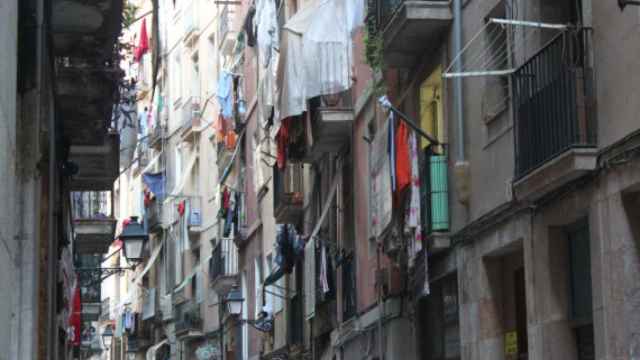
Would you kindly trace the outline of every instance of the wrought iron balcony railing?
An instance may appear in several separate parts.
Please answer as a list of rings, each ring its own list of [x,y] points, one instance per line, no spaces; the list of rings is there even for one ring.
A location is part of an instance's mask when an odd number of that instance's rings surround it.
[[[190,331],[202,331],[202,319],[199,304],[192,301],[187,301],[182,303],[175,305],[175,313],[174,317],[175,325],[175,330],[176,334],[182,333]]]
[[[514,112],[516,159],[516,177],[520,178],[561,154],[573,148],[596,148],[596,126],[591,105],[591,96],[592,70],[584,64],[590,44],[590,30],[584,29],[576,32],[568,31],[560,34],[522,65],[513,75]]]
[[[209,271],[210,281],[214,283],[218,278],[226,276],[235,276],[238,272],[238,261],[237,248],[231,239],[226,239],[226,238],[219,241],[213,251],[209,266]]]

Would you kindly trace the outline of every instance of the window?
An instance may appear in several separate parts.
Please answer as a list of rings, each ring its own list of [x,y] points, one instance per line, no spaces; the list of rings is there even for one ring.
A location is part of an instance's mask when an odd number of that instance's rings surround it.
[[[420,85],[419,94],[420,105],[419,103],[421,127],[426,132],[434,136],[439,141],[444,141],[443,103],[442,100],[442,67],[438,65],[431,73],[424,82]],[[421,143],[421,148],[425,148],[431,144],[427,139],[420,139]]]
[[[488,76],[485,80],[485,90],[482,96],[482,108],[483,120],[487,124],[488,138],[492,139],[499,135],[504,126],[505,121],[500,124],[492,124],[493,120],[497,120],[502,113],[508,108],[509,90],[509,80],[508,76]],[[485,40],[487,55],[483,60],[490,69],[503,70],[509,69],[509,57],[511,52],[509,47],[508,28],[502,25],[492,23],[487,26],[485,34]],[[504,0],[498,3],[490,12],[485,19],[486,23],[492,18],[498,18],[502,19],[507,18],[507,9]]]
[[[430,295],[421,300],[419,305],[420,327],[421,358],[431,360],[456,360],[460,359],[460,335],[458,305],[457,282],[457,275],[452,275],[432,284]]]
[[[191,58],[191,80],[190,78],[191,84],[190,95],[193,97],[200,97],[200,84],[201,78],[200,80],[199,57],[197,51]]]
[[[566,230],[569,247],[569,265],[570,304],[569,313],[575,335],[578,360],[595,358],[594,338],[593,329],[593,316],[592,293],[591,276],[590,239],[588,224],[587,220],[583,220],[569,227]]]
[[[442,146],[433,146],[429,140],[420,137],[420,163],[421,173],[426,175],[426,180],[421,182],[421,224],[427,232],[438,231],[445,231],[449,230],[448,187],[448,158]],[[445,129],[443,108],[441,66],[437,66],[420,86],[419,93],[419,103],[421,128],[440,142],[445,142]]]
[[[181,58],[180,54],[181,50],[179,47],[174,50],[176,53],[173,57],[173,66],[171,69],[171,81],[170,79],[172,96],[174,106],[178,106],[182,96],[183,90],[182,71],[181,62]]]

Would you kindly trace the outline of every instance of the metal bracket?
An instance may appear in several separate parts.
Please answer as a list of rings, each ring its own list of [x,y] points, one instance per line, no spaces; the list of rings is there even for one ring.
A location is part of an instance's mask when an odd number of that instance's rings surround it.
[[[109,277],[115,274],[121,273],[127,270],[135,270],[135,265],[130,267],[119,267],[97,268],[79,268],[75,269],[79,276],[79,282],[81,287],[90,287],[101,283]]]
[[[640,0],[618,0],[618,4],[622,12],[625,8],[628,5],[640,6]]]

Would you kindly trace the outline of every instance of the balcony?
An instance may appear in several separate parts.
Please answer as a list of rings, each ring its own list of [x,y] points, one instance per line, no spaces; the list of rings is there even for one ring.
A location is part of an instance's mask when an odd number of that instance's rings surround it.
[[[197,133],[200,129],[201,123],[201,115],[200,98],[195,96],[191,96],[184,103],[182,107],[182,114],[181,136],[184,141],[188,141],[196,138],[193,135]]]
[[[219,41],[219,46],[221,55],[226,56],[231,55],[234,47],[238,32],[232,30],[232,26],[233,14],[229,6],[224,6],[221,12],[219,19],[218,35],[220,40]]]
[[[202,327],[203,323],[200,311],[200,306],[196,303],[190,300],[175,305],[175,316],[174,314],[175,331],[176,337],[183,339],[202,336]]]
[[[238,282],[238,253],[237,248],[231,239],[223,238],[218,243],[213,250],[209,265],[209,274],[211,287],[219,294],[227,294],[235,284],[236,286]]]
[[[135,331],[127,336],[127,352],[132,353],[144,351],[152,345],[154,340],[153,327],[153,323],[149,321],[136,321],[135,326]]]
[[[106,253],[115,236],[116,219],[112,215],[112,205],[111,192],[71,192],[71,203],[73,219],[73,227],[75,235],[75,251],[79,254],[99,254]]]
[[[591,91],[593,87],[592,69],[584,65],[587,58],[585,49],[589,46],[590,32],[583,29],[578,35],[568,32],[559,35],[526,62],[512,75],[514,99],[515,149],[516,154],[514,194],[520,200],[535,200],[595,169],[597,158],[596,125]]]
[[[188,46],[194,46],[197,42],[199,35],[199,19],[197,5],[197,1],[192,0],[187,2],[183,9],[183,19],[184,35],[183,39],[184,43]]]
[[[121,31],[122,1],[110,1],[91,2],[71,0],[52,2],[48,12],[51,16],[49,34],[51,41],[51,53],[55,55],[54,75],[52,80],[55,84],[56,116],[61,120],[59,132],[69,139],[70,151],[69,160],[79,166],[79,172],[70,179],[69,189],[73,191],[90,191],[110,190],[119,172],[119,147],[117,136],[110,128],[112,111],[115,97],[122,74],[117,61],[117,38]],[[22,73],[35,73],[28,66]]]
[[[354,116],[351,91],[347,91],[340,94],[332,95],[327,95],[315,98],[310,101],[310,109],[312,116],[312,126],[310,135],[311,141],[308,141],[311,145],[307,148],[306,155],[308,161],[313,162],[322,157],[325,153],[339,150],[348,140],[351,135]]]
[[[421,54],[439,47],[442,39],[446,34],[453,19],[449,0],[424,1],[420,0],[373,0],[374,8],[369,10],[375,17],[376,30],[382,32],[385,64],[391,67],[409,67],[414,66]]]
[[[303,186],[303,168],[301,164],[287,163],[285,169],[281,170],[274,166],[273,178],[274,184],[274,215],[277,224],[296,224],[303,214],[304,191]]]

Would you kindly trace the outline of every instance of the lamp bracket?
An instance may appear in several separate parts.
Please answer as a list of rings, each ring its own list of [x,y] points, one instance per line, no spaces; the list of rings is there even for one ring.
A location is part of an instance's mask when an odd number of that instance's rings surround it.
[[[135,270],[135,265],[128,267],[116,267],[94,268],[77,268],[75,269],[79,276],[79,283],[81,287],[90,287],[101,283],[109,277],[115,274],[122,273],[127,270]]]

